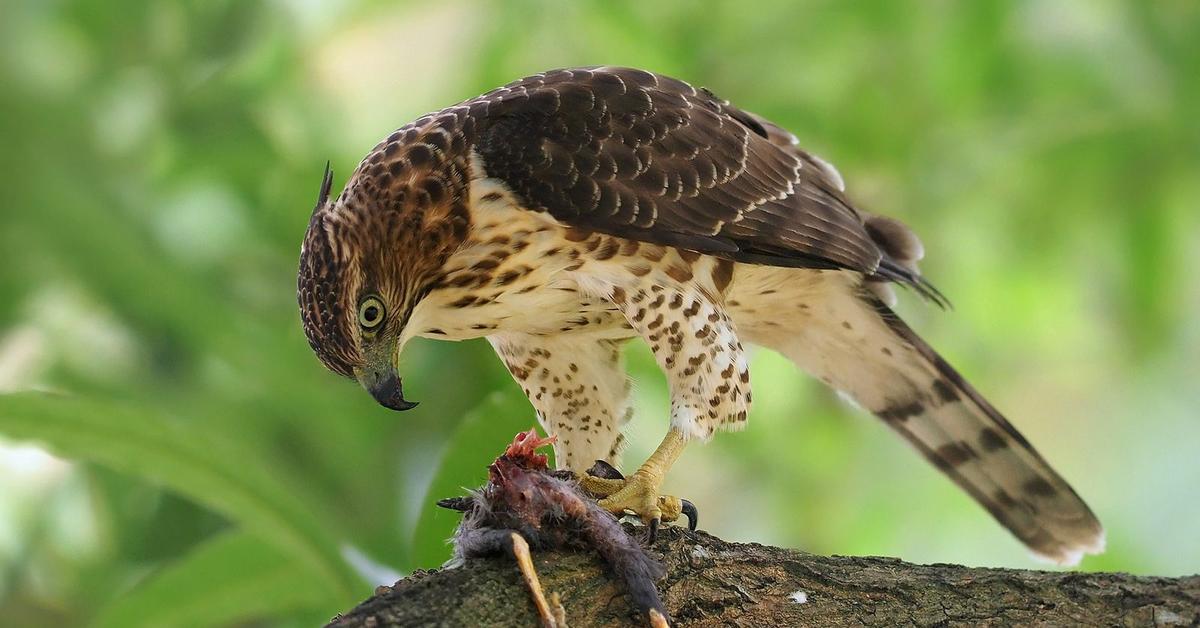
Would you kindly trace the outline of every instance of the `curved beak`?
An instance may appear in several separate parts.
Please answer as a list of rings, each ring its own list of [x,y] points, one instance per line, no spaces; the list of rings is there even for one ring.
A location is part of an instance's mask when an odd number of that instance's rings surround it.
[[[391,367],[381,372],[373,370],[368,370],[361,373],[358,378],[361,384],[375,399],[381,405],[392,410],[403,411],[416,407],[419,403],[409,401],[404,398],[401,379]]]

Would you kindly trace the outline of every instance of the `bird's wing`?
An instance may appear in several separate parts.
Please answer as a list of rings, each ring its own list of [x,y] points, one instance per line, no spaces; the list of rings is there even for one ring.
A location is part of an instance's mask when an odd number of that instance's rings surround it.
[[[526,78],[465,103],[477,131],[475,145],[489,176],[504,180],[532,209],[545,211],[565,224],[637,240],[666,244],[745,262],[784,266],[850,269],[874,275],[883,254],[865,228],[863,219],[844,197],[835,171],[780,142],[780,130],[702,90],[677,80],[634,69],[592,68],[554,71]]]

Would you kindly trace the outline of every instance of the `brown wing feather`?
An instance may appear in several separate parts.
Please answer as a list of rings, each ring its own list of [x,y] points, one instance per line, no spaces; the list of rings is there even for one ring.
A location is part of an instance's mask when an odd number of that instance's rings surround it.
[[[878,270],[883,253],[864,228],[862,217],[853,209],[819,163],[777,143],[778,127],[764,125],[760,119],[684,82],[638,70],[621,68],[591,68],[553,71],[521,80],[465,103],[478,130],[475,145],[490,175],[502,179],[534,209],[545,211],[564,223],[623,237],[677,246],[741,261],[773,265],[852,269],[872,275]]]
[[[880,291],[888,303],[894,302],[895,296],[883,282],[897,282],[913,288],[922,296],[943,307],[949,307],[949,302],[940,291],[921,276],[916,264],[924,256],[924,248],[914,232],[899,220],[856,210],[868,235],[882,253],[872,281],[875,290]],[[767,138],[770,142],[799,159],[818,185],[823,186],[827,193],[837,195],[840,199],[845,186],[840,173],[830,164],[799,147],[797,138],[793,134],[756,114],[738,111],[748,125],[761,130],[760,134]]]

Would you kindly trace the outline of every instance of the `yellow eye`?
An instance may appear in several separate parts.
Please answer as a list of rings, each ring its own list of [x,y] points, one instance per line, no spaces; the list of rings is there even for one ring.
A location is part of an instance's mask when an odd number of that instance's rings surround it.
[[[385,317],[385,308],[383,303],[379,297],[371,295],[366,297],[360,302],[358,312],[358,319],[361,326],[365,329],[372,329],[380,325],[383,321]]]

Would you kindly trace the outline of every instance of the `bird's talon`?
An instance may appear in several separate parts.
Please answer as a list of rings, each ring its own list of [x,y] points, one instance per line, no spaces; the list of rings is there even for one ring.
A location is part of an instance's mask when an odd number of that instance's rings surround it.
[[[651,528],[650,537],[652,541],[662,523],[675,521],[685,512],[689,519],[689,528],[695,530],[696,510],[693,504],[677,497],[661,495],[659,493],[665,471],[678,456],[687,440],[682,433],[672,429],[649,459],[635,473],[622,479],[620,472],[606,462],[597,461],[579,481],[582,488],[599,498],[598,505],[619,518],[631,513],[639,517],[642,523]]]
[[[681,499],[681,514],[687,517],[688,521],[688,529],[693,532],[697,529],[698,521],[698,510],[692,502],[686,499]]]
[[[653,544],[662,523],[676,521],[682,513],[687,515],[690,529],[695,529],[696,515],[695,506],[689,501],[672,496],[658,495],[659,480],[642,473],[636,473],[623,480],[615,480],[591,475],[581,479],[581,484],[592,493],[606,496],[598,502],[601,507],[619,517],[633,515],[649,528],[648,535],[649,542]],[[614,484],[621,485],[617,489]]]
[[[616,480],[625,480],[623,474],[611,464],[603,460],[596,460],[592,466],[586,472],[587,476],[603,479]]]

